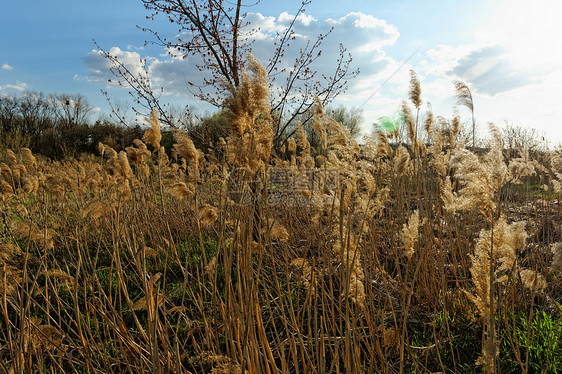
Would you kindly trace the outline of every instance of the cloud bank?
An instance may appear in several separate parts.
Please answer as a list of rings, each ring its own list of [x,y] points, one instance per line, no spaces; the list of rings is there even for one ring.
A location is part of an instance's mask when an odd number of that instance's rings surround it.
[[[22,92],[28,89],[29,87],[30,86],[26,83],[17,81],[16,84],[10,84],[0,85],[0,91],[2,91],[7,90],[5,91],[12,90]]]
[[[405,43],[400,41],[400,33],[397,27],[371,15],[355,12],[336,18],[320,20],[308,14],[302,14],[296,20],[294,26],[295,37],[285,54],[283,63],[278,66],[282,73],[277,76],[275,83],[282,84],[284,74],[288,74],[300,52],[316,40],[317,35],[330,33],[321,46],[322,55],[313,64],[318,76],[333,74],[341,42],[353,58],[350,70],[360,69],[359,76],[348,83],[348,92],[338,97],[338,102],[350,106],[362,107],[365,119],[364,132],[370,132],[372,123],[381,116],[392,114],[407,97],[411,69],[415,70],[421,82],[423,103],[432,102],[435,114],[450,116],[455,102],[453,80],[462,80],[472,89],[476,110],[477,120],[483,124],[490,121],[502,122],[506,120],[529,124],[541,130],[547,130],[547,124],[562,116],[562,107],[551,104],[552,96],[556,96],[562,83],[562,70],[554,60],[541,59],[536,53],[527,53],[532,43],[518,44],[499,37],[492,37],[494,30],[479,30],[474,40],[453,45],[440,45],[419,50],[407,64],[402,60],[411,53]],[[144,72],[142,58],[146,58],[146,68],[154,88],[164,87],[164,95],[181,97],[184,103],[193,100],[188,82],[201,83],[203,74],[198,67],[204,64],[198,56],[174,56],[174,51],[161,50],[159,55],[148,55],[146,50],[128,45],[125,50],[113,46],[109,51],[135,74]],[[252,52],[265,66],[274,53],[274,42],[286,29],[295,16],[284,12],[275,17],[256,13],[247,14],[249,26],[241,30],[242,38],[251,43]],[[83,59],[89,70],[88,76],[75,78],[106,84],[109,79],[116,79],[109,71],[110,63],[98,50],[92,50]],[[176,36],[187,40],[189,35]]]
[[[360,69],[362,77],[373,77],[385,70],[394,61],[387,57],[383,49],[396,43],[399,37],[397,28],[383,20],[361,13],[350,13],[338,19],[319,20],[309,15],[300,15],[294,24],[295,38],[287,49],[283,61],[279,66],[279,70],[285,69],[285,73],[289,72],[300,52],[316,40],[317,35],[330,34],[324,41],[320,49],[322,53],[314,65],[318,76],[332,74],[340,51],[339,46],[341,41],[353,58],[351,69]],[[189,56],[185,58],[163,54],[159,56],[141,56],[141,51],[128,46],[128,50],[123,50],[118,47],[112,47],[108,52],[117,58],[135,75],[143,72],[142,58],[148,58],[146,67],[154,85],[163,87],[166,95],[187,95],[189,90],[188,82],[200,83],[203,72],[198,69],[203,63],[198,56]],[[282,32],[286,30],[294,16],[285,12],[276,17],[268,17],[258,13],[250,13],[246,19],[250,24],[252,29],[242,29],[242,38],[252,39],[252,52],[256,58],[266,65],[269,59],[274,53],[274,42]],[[105,82],[115,78],[110,72],[111,62],[104,58],[100,50],[92,50],[82,59],[90,71],[86,77],[76,77],[76,79],[86,79],[92,82]],[[190,37],[185,35],[177,35],[184,38]]]

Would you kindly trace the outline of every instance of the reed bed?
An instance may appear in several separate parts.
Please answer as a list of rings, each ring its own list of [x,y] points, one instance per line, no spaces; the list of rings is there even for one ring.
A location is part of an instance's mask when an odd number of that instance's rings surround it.
[[[187,133],[176,130],[174,149],[163,149],[157,112],[151,114],[145,136],[120,153],[101,143],[98,154],[58,163],[35,156],[27,149],[6,152],[0,165],[0,300],[0,369],[6,373],[59,372],[96,373],[258,373],[562,372],[562,269],[561,152],[552,151],[531,157],[525,149],[514,150],[508,160],[498,128],[490,126],[491,145],[486,152],[477,154],[466,148],[459,136],[460,121],[421,113],[421,86],[413,73],[409,101],[403,104],[405,134],[380,132],[360,146],[342,125],[325,115],[317,102],[312,123],[320,144],[312,148],[302,127],[283,147],[274,147],[265,69],[251,57],[248,71],[225,104],[232,129],[229,137],[209,146],[207,154],[196,148]]]

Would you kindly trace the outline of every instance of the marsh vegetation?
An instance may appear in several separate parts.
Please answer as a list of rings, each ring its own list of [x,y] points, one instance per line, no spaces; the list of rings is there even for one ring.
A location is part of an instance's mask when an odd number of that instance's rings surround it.
[[[228,135],[198,150],[187,132],[175,130],[173,148],[163,148],[158,112],[151,113],[143,136],[120,153],[102,142],[97,153],[56,162],[33,154],[26,147],[1,154],[0,209],[0,367],[3,372],[154,373],[245,373],[552,372],[562,371],[562,216],[561,205],[562,159],[560,151],[529,152],[525,145],[507,150],[495,125],[489,127],[490,146],[475,154],[460,136],[460,118],[445,119],[424,111],[418,79],[412,74],[409,103],[403,102],[403,132],[382,132],[359,145],[346,128],[325,114],[319,100],[311,109],[314,143],[300,125],[286,141],[277,145],[269,100],[267,71],[249,56],[248,68],[225,102]]]

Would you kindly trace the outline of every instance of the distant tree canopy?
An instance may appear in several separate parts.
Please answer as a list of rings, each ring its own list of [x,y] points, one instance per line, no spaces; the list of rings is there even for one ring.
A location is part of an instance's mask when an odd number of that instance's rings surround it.
[[[94,122],[92,118],[93,108],[82,95],[57,94],[45,94],[41,92],[26,92],[17,96],[0,96],[0,155],[7,148],[16,150],[22,147],[29,147],[33,153],[44,155],[52,159],[60,159],[78,156],[82,153],[97,153],[99,141],[108,145],[120,152],[132,144],[134,139],[141,139],[145,129],[138,124],[128,123],[123,114],[127,111],[126,103],[121,103],[117,109],[119,113],[101,114]],[[188,131],[196,147],[206,152],[211,147],[215,147],[219,142],[220,138],[228,135],[229,127],[228,122],[222,111],[202,116],[191,113],[190,109],[170,106],[167,115],[174,123],[174,127]],[[163,144],[168,151],[172,149],[173,139],[170,129],[163,128]]]
[[[93,107],[89,105],[85,97],[81,95],[59,94],[51,94],[47,95],[42,92],[26,92],[18,96],[0,96],[0,151],[9,148],[17,149],[21,147],[28,147],[34,152],[55,159],[77,156],[81,153],[95,153],[99,141],[103,142],[119,149],[123,149],[131,144],[134,139],[142,137],[142,129],[138,125],[134,127],[126,127],[115,123],[108,119],[98,119],[95,123],[91,122]]]
[[[204,118],[199,122],[201,123],[192,126],[188,131],[196,147],[206,152],[209,147],[213,147],[217,145],[221,137],[226,138],[229,131],[229,125],[227,120],[222,111],[220,111],[208,117]]]
[[[99,141],[119,151],[131,145],[135,139],[141,139],[145,129],[139,124],[130,124],[121,116],[101,115],[93,122],[93,108],[82,95],[57,94],[46,94],[42,92],[26,92],[18,96],[0,96],[0,155],[8,148],[16,150],[22,147],[29,147],[33,153],[44,155],[52,159],[59,159],[78,156],[82,153],[96,154]],[[213,114],[197,115],[185,107],[170,107],[167,116],[174,121],[174,127],[163,128],[163,138],[162,143],[168,151],[172,149],[173,142],[172,129],[179,128],[188,132],[196,147],[206,153],[220,144],[220,139],[228,137],[230,125],[222,110]],[[533,154],[544,150],[544,138],[536,130],[514,125],[506,125],[502,132],[504,145],[509,157],[520,154],[524,150]],[[349,129],[351,135],[357,138],[360,134],[364,116],[361,109],[346,107],[342,105],[335,107],[326,107],[324,113]],[[302,125],[312,146],[317,148],[319,140],[309,120],[312,113],[308,112],[296,117],[293,125],[287,129],[293,134],[297,127]],[[460,130],[459,135],[467,144],[471,143],[472,132]],[[443,117],[438,117],[436,121],[442,122],[440,126],[450,126]],[[120,112],[126,111],[127,107],[123,102]]]
[[[334,108],[328,107],[325,109],[325,113],[344,126],[350,131],[351,135],[355,138],[359,136],[361,132],[361,126],[364,120],[363,112],[360,108],[353,107],[350,109],[342,105],[340,105]]]

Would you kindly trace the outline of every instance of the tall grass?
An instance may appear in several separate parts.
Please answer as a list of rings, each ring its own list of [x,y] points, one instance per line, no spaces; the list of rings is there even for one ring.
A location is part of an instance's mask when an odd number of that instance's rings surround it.
[[[251,58],[250,69],[225,104],[232,127],[231,136],[211,146],[206,154],[195,148],[187,133],[177,132],[175,149],[163,149],[157,113],[151,115],[145,136],[120,154],[100,143],[100,154],[62,162],[37,159],[28,149],[7,152],[1,165],[0,324],[0,367],[3,372],[141,372],[246,373],[532,372],[562,370],[561,296],[562,292],[560,183],[562,171],[561,153],[552,152],[532,160],[523,148],[516,158],[506,159],[498,129],[491,125],[492,146],[486,154],[476,155],[459,139],[460,121],[423,116],[420,85],[413,73],[410,94],[416,115],[403,103],[409,139],[401,143],[399,133],[381,133],[361,146],[317,104],[312,126],[320,140],[317,150],[311,146],[301,128],[283,149],[274,149],[265,70]],[[423,126],[426,140],[419,135]]]

